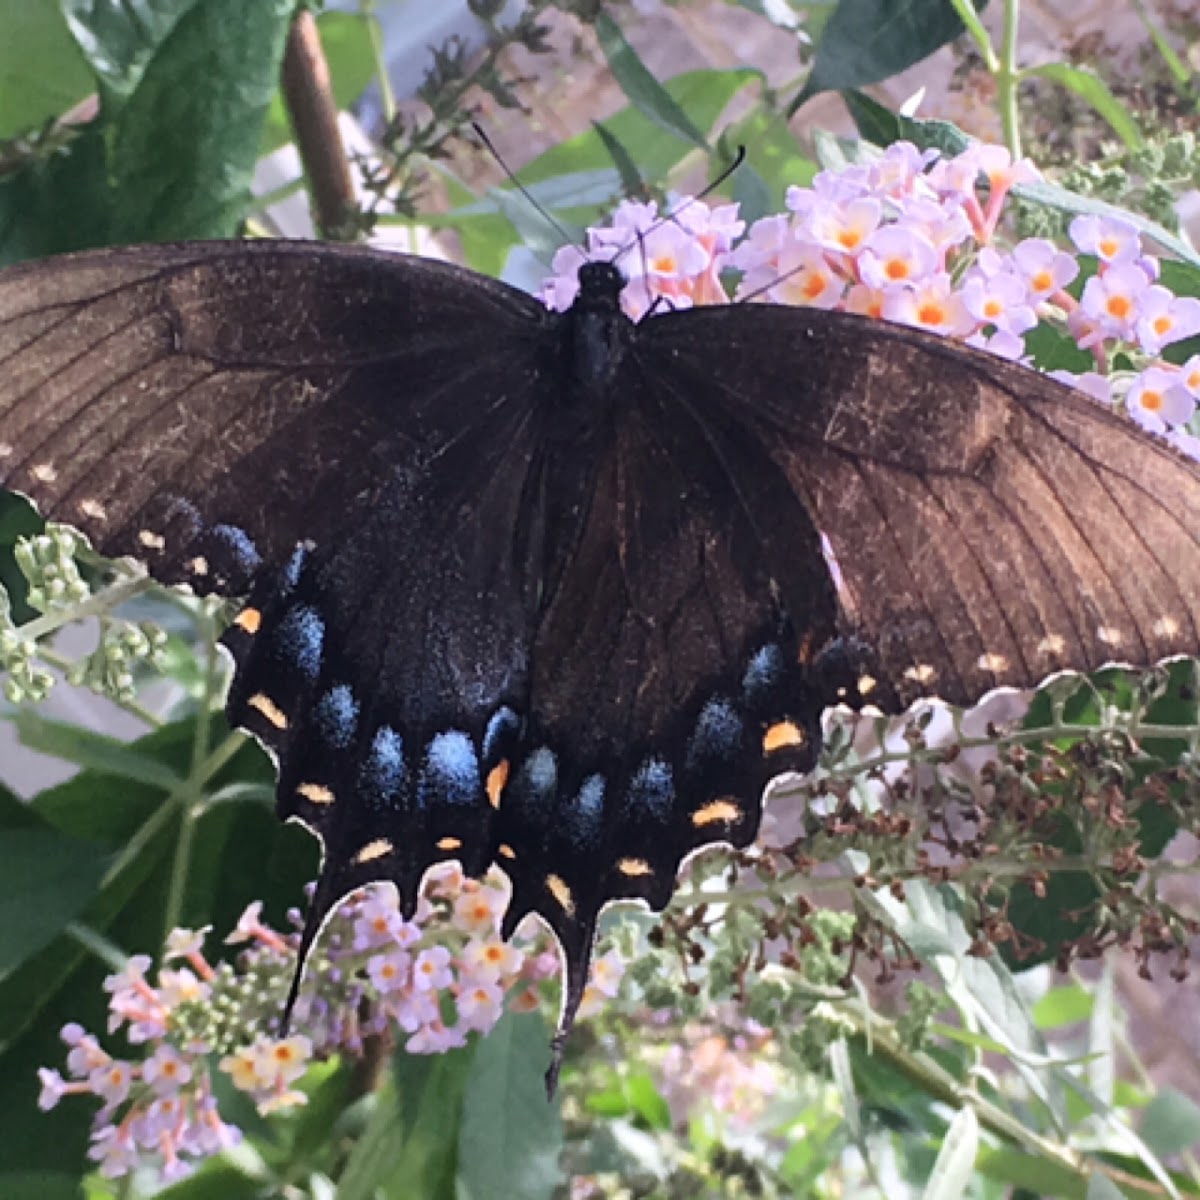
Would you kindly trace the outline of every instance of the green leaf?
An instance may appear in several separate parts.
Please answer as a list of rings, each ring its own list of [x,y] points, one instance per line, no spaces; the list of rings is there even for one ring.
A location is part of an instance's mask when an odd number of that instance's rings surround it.
[[[496,1196],[520,1197],[524,1200],[549,1200],[564,1181],[558,1162],[563,1145],[562,1120],[557,1104],[547,1100],[543,1076],[549,1062],[548,1031],[540,1014],[507,1014],[480,1044],[465,1088],[458,1147],[458,1195],[461,1200],[488,1200]]]
[[[949,121],[918,119],[893,112],[865,93],[855,90],[848,90],[842,96],[862,137],[877,146],[884,147],[900,140],[910,141],[921,149],[935,148],[948,156],[954,156],[964,151],[973,140],[963,131]]]
[[[181,777],[153,757],[146,757],[125,742],[66,723],[52,720],[33,708],[23,707],[15,711],[13,719],[20,741],[26,747],[71,763],[98,770],[113,777],[141,782],[169,791],[181,785]]]
[[[264,1193],[264,1182],[262,1178],[223,1159],[205,1161],[196,1174],[154,1193],[155,1200],[260,1200]]]
[[[1112,1180],[1097,1170],[1089,1179],[1086,1194],[1086,1200],[1127,1200],[1126,1194],[1120,1190]]]
[[[267,109],[275,90],[288,26],[294,7],[293,0],[198,0],[174,26],[153,55],[121,111],[113,136],[110,166],[114,194],[113,241],[122,242],[224,237],[236,233],[249,203],[251,181]]]
[[[80,1200],[80,1179],[75,1175],[47,1171],[43,1172],[0,1172],[0,1194],[7,1200]],[[12,1125],[6,1128],[6,1136],[12,1136]]]
[[[1021,75],[1046,78],[1074,92],[1088,103],[1108,123],[1129,149],[1140,149],[1144,140],[1136,121],[1096,73],[1087,68],[1059,62],[1043,64],[1025,69]]]
[[[640,196],[645,194],[647,190],[645,182],[635,160],[622,143],[608,131],[601,122],[593,122],[593,129],[604,145],[610,156],[617,171],[622,190],[626,196]]]
[[[338,1184],[338,1200],[456,1200],[455,1180],[463,1100],[477,1045],[473,1044],[438,1055],[411,1055],[399,1050],[393,1059],[389,1081],[379,1092],[367,1127],[353,1148]]]
[[[317,26],[323,51],[329,68],[334,98],[339,110],[348,109],[363,93],[374,79],[375,69],[370,26],[377,18],[366,13],[323,12],[317,16]],[[292,141],[292,132],[281,93],[277,90],[269,108],[259,153],[265,155]]]
[[[969,1103],[956,1113],[947,1130],[923,1195],[923,1200],[957,1200],[966,1195],[974,1173],[975,1162],[979,1146],[979,1122],[974,1108]]]
[[[86,908],[95,897],[112,856],[92,843],[66,837],[49,830],[21,829],[6,831],[0,843],[0,979],[45,946]]]
[[[0,266],[108,243],[112,197],[108,185],[105,142],[97,121],[73,135],[65,148],[46,160],[30,162],[12,175],[0,180]]]
[[[1144,1113],[1139,1131],[1143,1140],[1159,1158],[1173,1157],[1193,1148],[1200,1140],[1200,1106],[1189,1097],[1169,1087],[1165,1087],[1152,1098]]]
[[[1035,1024],[1041,1031],[1055,1029],[1087,1020],[1091,1016],[1094,1000],[1089,990],[1077,984],[1072,984],[1051,989],[1034,1004],[1032,1013]]]
[[[826,23],[807,83],[789,108],[788,115],[793,115],[809,98],[822,92],[861,88],[896,75],[924,59],[966,31],[949,0],[841,0]]]
[[[0,27],[4,32],[0,40],[0,139],[9,138],[41,126],[48,121],[58,117],[85,97],[93,88],[91,76],[69,34],[58,4],[51,0],[0,0]]]
[[[708,148],[704,134],[669,92],[646,67],[614,20],[602,11],[595,23],[595,29],[611,72],[627,97],[647,118],[678,138],[704,150]]]
[[[96,77],[109,115],[114,115],[121,102],[132,93],[151,59],[181,17],[202,0],[122,0],[121,4],[99,3],[94,0],[60,0],[63,14],[78,47]]]

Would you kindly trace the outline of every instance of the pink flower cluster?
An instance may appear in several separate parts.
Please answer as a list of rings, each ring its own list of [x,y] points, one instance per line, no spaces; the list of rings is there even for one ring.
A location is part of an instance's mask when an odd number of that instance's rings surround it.
[[[161,968],[153,985],[147,977],[152,960],[139,954],[105,984],[111,994],[109,1032],[123,1031],[129,1043],[149,1048],[141,1063],[113,1058],[80,1026],[66,1026],[67,1074],[42,1068],[40,1106],[49,1110],[68,1094],[88,1094],[103,1101],[93,1126],[91,1154],[103,1174],[115,1177],[152,1163],[168,1181],[188,1173],[192,1163],[237,1143],[242,1133],[219,1116],[212,1086],[212,1062],[266,1114],[307,1102],[297,1085],[312,1061],[338,1053],[361,1054],[365,1038],[399,1028],[409,1053],[439,1053],[465,1044],[469,1033],[487,1034],[505,1011],[540,1008],[542,982],[558,975],[558,956],[541,935],[520,936],[526,948],[502,941],[497,930],[509,895],[499,876],[475,882],[451,864],[432,871],[413,921],[402,919],[390,888],[365,889],[348,900],[332,918],[312,959],[293,1023],[301,1031],[282,1039],[263,1032],[275,1026],[295,959],[296,935],[284,936],[263,923],[260,903],[251,904],[226,942],[247,944],[237,972],[228,963],[213,967],[202,954],[206,931],[176,930],[169,938],[163,962],[185,961],[186,966]],[[597,958],[584,1006],[593,1011],[616,992],[624,969],[612,953]]]
[[[1041,322],[1062,331],[1093,356],[1096,371],[1052,374],[1107,403],[1121,402],[1135,420],[1199,458],[1200,444],[1187,430],[1200,398],[1200,354],[1177,366],[1158,357],[1166,347],[1200,332],[1200,300],[1177,297],[1159,282],[1159,263],[1144,251],[1136,225],[1116,217],[1078,216],[1069,227],[1075,254],[1041,238],[1028,238],[1005,249],[1000,238],[1005,201],[1014,185],[1039,179],[1036,169],[997,146],[974,144],[953,159],[901,142],[888,147],[876,160],[818,174],[811,187],[789,189],[786,214],[764,217],[746,230],[735,205],[713,207],[687,197],[661,216],[654,204],[623,203],[607,228],[589,230],[587,254],[575,246],[559,251],[541,297],[551,308],[564,309],[575,296],[577,267],[587,258],[616,259],[629,278],[621,303],[630,317],[699,304],[762,301],[844,310],[920,327],[1028,364],[1025,335]],[[1069,289],[1083,269],[1077,254],[1095,259],[1095,270],[1077,298]],[[730,270],[741,275],[731,298],[722,281]],[[1118,354],[1136,368],[1109,371]]]

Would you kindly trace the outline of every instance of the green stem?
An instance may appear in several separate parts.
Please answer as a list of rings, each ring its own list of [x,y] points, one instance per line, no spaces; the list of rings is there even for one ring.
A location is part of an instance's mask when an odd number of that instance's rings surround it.
[[[385,123],[390,123],[396,114],[396,102],[394,93],[391,87],[386,61],[384,57],[381,33],[378,22],[374,16],[374,0],[364,0],[362,7],[362,16],[367,23],[368,37],[374,64],[374,72],[380,91],[382,113]]]
[[[125,951],[102,934],[88,926],[76,921],[68,924],[63,932],[96,958],[117,972],[123,970],[129,961],[129,956]]]
[[[1018,90],[1021,76],[1017,64],[1017,49],[1020,0],[1006,0],[1004,12],[1004,24],[999,69],[995,72],[999,106],[1005,143],[1014,160],[1021,157],[1022,151],[1018,104]]]
[[[950,0],[953,7],[968,32],[976,43],[985,63],[986,69],[994,75],[1000,70],[1000,63],[987,30],[980,19],[971,0]]]
[[[21,636],[30,640],[37,640],[67,625],[89,617],[106,615],[120,604],[150,589],[154,584],[148,575],[137,575],[122,580],[93,594],[78,604],[69,606],[43,614],[19,627]]]

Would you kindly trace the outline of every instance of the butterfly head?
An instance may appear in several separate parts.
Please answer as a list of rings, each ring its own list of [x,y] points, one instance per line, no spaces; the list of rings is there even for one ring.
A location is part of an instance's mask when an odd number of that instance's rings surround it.
[[[576,308],[613,310],[619,308],[620,296],[626,282],[624,275],[612,261],[583,262],[578,271],[579,293],[576,302]]]

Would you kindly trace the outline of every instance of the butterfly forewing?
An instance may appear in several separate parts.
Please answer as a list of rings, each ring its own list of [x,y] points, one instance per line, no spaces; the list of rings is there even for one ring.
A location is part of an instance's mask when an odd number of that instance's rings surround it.
[[[966,704],[999,685],[1029,686],[1060,668],[1090,669],[1112,661],[1146,665],[1172,654],[1194,652],[1200,640],[1200,476],[1183,456],[1070,388],[1000,359],[921,332],[840,313],[763,306],[705,310],[662,318],[646,328],[648,340],[678,361],[676,379],[751,427],[829,540],[840,578],[844,630],[870,645],[878,662],[879,686],[870,698],[893,709],[927,694]],[[720,340],[721,354],[708,354],[702,346]]]
[[[76,524],[104,554],[146,557],[160,579],[185,579],[201,590],[235,590],[248,582],[238,560],[249,543],[256,561],[282,563],[300,540],[331,541],[378,499],[381,489],[469,427],[479,399],[478,378],[502,379],[521,389],[549,316],[534,302],[511,289],[443,264],[351,248],[287,243],[201,243],[98,252],[6,272],[0,292],[0,430],[0,470],[7,486],[31,496],[46,516]],[[217,569],[227,557],[235,578],[222,580]],[[228,528],[243,536],[230,550]]]

